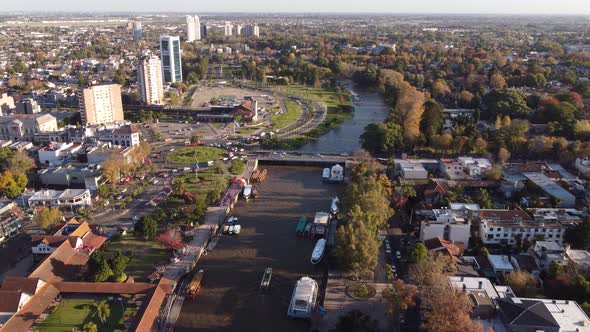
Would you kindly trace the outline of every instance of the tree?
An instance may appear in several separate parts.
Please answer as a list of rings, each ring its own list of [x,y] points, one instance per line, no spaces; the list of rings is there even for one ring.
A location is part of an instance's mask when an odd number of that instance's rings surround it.
[[[494,165],[488,172],[486,175],[486,179],[494,181],[498,181],[502,179],[502,169],[500,166],[496,165]]]
[[[32,168],[34,164],[34,160],[21,151],[16,151],[8,160],[7,158],[5,165],[4,164],[5,169],[15,174],[27,173]]]
[[[102,323],[104,324],[109,316],[110,316],[110,307],[107,301],[105,300],[104,300],[97,303],[96,306],[97,315]]]
[[[430,99],[424,105],[424,113],[422,114],[422,118],[420,122],[420,130],[428,139],[433,136],[438,134],[442,127],[444,121],[443,118],[443,113],[444,109],[443,106],[434,100]]]
[[[103,260],[98,262],[98,266],[93,278],[95,282],[104,282],[108,280],[113,276],[113,272],[110,266],[107,261],[103,259]]]
[[[418,262],[424,259],[428,256],[428,250],[424,244],[420,242],[419,242],[410,250],[409,257],[409,261],[414,262]]]
[[[493,89],[502,89],[506,87],[506,82],[504,78],[501,74],[497,73],[494,73],[490,78],[490,87]]]
[[[370,223],[370,217],[365,213],[361,209],[357,204],[349,213],[349,220],[347,224],[338,228],[336,235],[335,255],[338,257],[344,268],[349,272],[351,277],[355,279],[365,277],[372,278],[374,274],[374,270],[378,263],[377,258],[381,242],[377,235],[376,230]]]
[[[392,288],[388,288],[384,289],[382,295],[387,300],[388,314],[394,321],[398,321],[400,312],[405,311],[416,305],[417,286],[406,284],[402,279],[398,279],[392,282]]]
[[[62,214],[58,207],[43,207],[36,210],[33,220],[39,227],[46,231],[52,228],[53,225],[62,220]]]
[[[364,131],[360,138],[363,148],[374,154],[392,154],[403,147],[403,131],[400,125],[392,122],[387,123],[373,123],[366,126]]]
[[[192,135],[190,141],[191,144],[194,144],[199,143],[200,139],[201,138],[197,135]]]
[[[380,331],[378,321],[366,315],[358,310],[353,310],[344,315],[339,317],[333,332],[376,332]]]
[[[130,258],[124,255],[119,251],[116,251],[114,255],[110,258],[108,262],[113,274],[113,276],[116,281],[120,281],[120,279],[122,279],[124,275],[124,271],[130,261]]]
[[[498,150],[497,158],[500,163],[503,164],[510,158],[510,152],[504,147],[500,147],[499,152]]]
[[[140,218],[135,227],[135,231],[139,235],[143,236],[146,240],[151,237],[152,237],[156,234],[157,230],[157,222],[152,217],[148,216],[144,216]]]
[[[505,276],[505,284],[511,287],[515,292],[521,296],[530,296],[534,294],[534,289],[532,292],[530,288],[535,288],[537,284],[535,277],[527,271],[522,270],[512,272]]]
[[[21,172],[15,174],[10,171],[6,171],[1,173],[0,174],[0,195],[13,199],[19,196],[24,190],[28,182],[27,176]]]
[[[172,228],[158,235],[157,239],[159,242],[172,249],[177,249],[182,248],[186,245],[183,243],[181,231],[177,228]]]
[[[567,228],[565,232],[564,239],[567,243],[571,244],[572,247],[576,248],[585,249],[590,247],[590,218],[586,218],[583,222],[579,223],[573,227]]]
[[[480,188],[479,197],[479,198],[478,202],[481,207],[485,209],[490,209],[494,206],[493,205],[492,201],[487,190],[483,188]]]
[[[111,158],[105,161],[102,165],[102,169],[103,169],[102,173],[105,178],[110,184],[112,189],[115,187],[117,181],[121,175],[121,171],[124,166],[124,162],[122,158],[121,158],[119,154],[114,153]]]
[[[96,324],[92,322],[87,322],[83,327],[83,331],[86,332],[98,332],[98,328]]]
[[[172,183],[172,195],[178,197],[182,196],[186,190],[186,180],[182,177],[175,177]]]
[[[493,90],[484,95],[482,101],[487,111],[487,117],[492,119],[498,115],[507,115],[513,118],[524,118],[528,116],[531,111],[527,104],[523,93],[516,90],[508,89],[503,89],[501,90]]]

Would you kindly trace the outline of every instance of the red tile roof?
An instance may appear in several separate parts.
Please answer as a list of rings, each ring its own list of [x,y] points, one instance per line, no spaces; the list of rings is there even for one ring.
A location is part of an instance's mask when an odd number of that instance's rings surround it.
[[[0,312],[9,313],[16,313],[19,309],[18,307],[21,299],[22,291],[13,290],[15,291],[0,290]]]
[[[35,294],[38,284],[40,280],[39,278],[12,277],[6,277],[2,282],[2,286],[0,290],[13,291],[22,291],[27,294],[31,295]]]

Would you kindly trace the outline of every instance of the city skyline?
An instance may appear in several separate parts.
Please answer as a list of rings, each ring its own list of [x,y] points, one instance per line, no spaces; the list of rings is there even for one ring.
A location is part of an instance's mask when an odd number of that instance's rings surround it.
[[[65,12],[79,11],[84,12],[114,12],[118,11],[137,12],[137,8],[142,8],[144,12],[169,12],[170,8],[174,8],[174,12],[192,11],[204,13],[223,12],[300,13],[392,13],[459,14],[516,14],[549,15],[590,15],[590,7],[582,0],[567,0],[558,2],[547,0],[536,1],[532,0],[514,1],[502,0],[491,2],[474,2],[465,0],[455,1],[451,3],[428,0],[424,0],[405,3],[384,3],[378,0],[369,0],[362,2],[344,1],[340,2],[328,1],[319,3],[309,0],[304,0],[293,3],[282,3],[263,0],[254,0],[246,3],[235,0],[230,0],[220,3],[211,3],[195,5],[176,0],[169,1],[165,3],[154,1],[144,1],[140,2],[134,0],[122,2],[113,0],[93,1],[82,3],[69,0],[60,0],[49,3],[38,0],[30,0],[25,3],[14,2],[5,4],[1,12],[21,11],[30,12],[33,7],[34,11]]]

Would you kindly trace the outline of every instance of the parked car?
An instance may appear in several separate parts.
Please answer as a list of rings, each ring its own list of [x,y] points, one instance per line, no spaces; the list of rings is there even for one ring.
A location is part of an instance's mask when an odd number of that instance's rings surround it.
[[[401,259],[401,255],[400,251],[396,251],[396,253],[395,254],[397,259]]]

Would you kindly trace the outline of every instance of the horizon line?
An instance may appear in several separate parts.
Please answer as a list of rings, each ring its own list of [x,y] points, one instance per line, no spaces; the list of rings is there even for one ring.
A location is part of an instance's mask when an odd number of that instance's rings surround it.
[[[148,11],[118,10],[108,11],[98,10],[94,11],[90,10],[0,10],[0,15],[13,14],[32,14],[42,16],[45,14],[58,14],[62,13],[73,14],[136,14],[159,15],[159,16],[172,14],[181,15],[198,12],[199,15],[206,14],[244,14],[261,16],[271,14],[285,14],[292,15],[301,14],[324,15],[347,15],[351,14],[362,15],[386,16],[391,15],[466,15],[483,16],[487,15],[516,16],[573,16],[582,17],[587,16],[590,20],[590,13],[533,13],[515,12],[511,13],[505,12],[413,12],[409,11],[391,12],[352,11],[317,11],[313,12],[309,11],[270,11],[266,12],[254,11],[173,11],[160,10]]]

